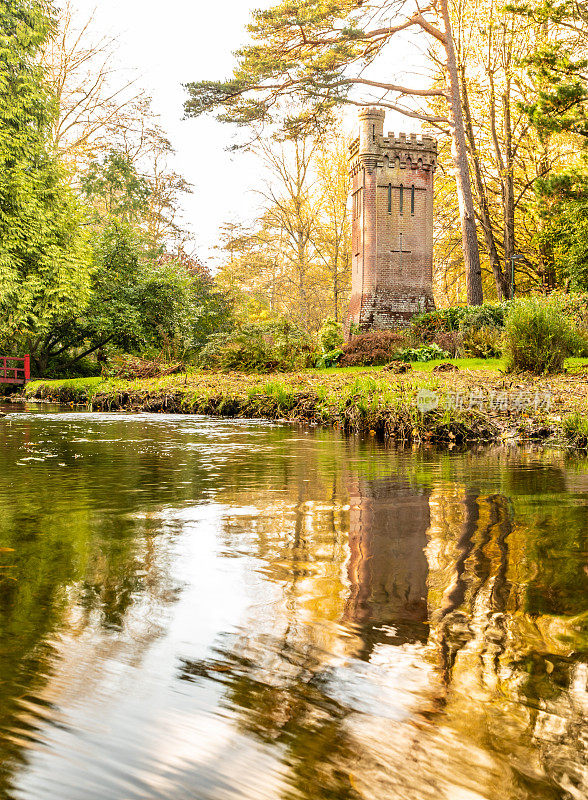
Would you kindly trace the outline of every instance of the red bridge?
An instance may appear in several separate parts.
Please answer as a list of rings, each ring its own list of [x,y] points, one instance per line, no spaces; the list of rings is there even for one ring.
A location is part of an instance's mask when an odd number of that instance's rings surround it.
[[[0,384],[26,384],[30,379],[30,355],[22,357],[16,357],[0,356]]]

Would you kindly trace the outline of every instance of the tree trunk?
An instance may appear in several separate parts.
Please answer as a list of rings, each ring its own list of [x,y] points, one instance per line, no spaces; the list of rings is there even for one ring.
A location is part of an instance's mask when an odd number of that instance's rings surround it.
[[[512,258],[516,252],[515,225],[514,167],[513,160],[512,131],[509,94],[510,85],[502,97],[503,107],[505,154],[504,199],[504,247],[505,269],[508,270]]]
[[[447,0],[440,0],[439,5],[445,26],[445,46],[447,58],[446,69],[450,96],[449,103],[452,126],[452,153],[455,167],[458,199],[459,203],[467,292],[467,302],[471,305],[481,305],[483,301],[483,294],[479,248],[477,238],[475,212],[471,186],[460,87],[455,50]]]
[[[486,189],[482,175],[478,150],[476,146],[464,68],[460,67],[466,134],[473,165],[475,185],[478,197],[480,219],[484,235],[489,260],[495,280],[498,298],[502,300],[510,299],[510,286],[507,271],[502,270],[501,261],[497,249],[490,213]]]
[[[500,179],[504,225],[504,258],[505,272],[509,273],[512,255],[514,254],[514,188],[512,170],[512,149],[510,121],[505,118],[503,122],[506,144],[506,161],[503,155],[498,135],[496,117],[496,104],[493,72],[489,68],[488,73],[490,85],[489,108],[489,115],[491,132]],[[503,114],[510,113],[510,106],[503,95]],[[511,296],[512,289],[509,278],[509,296]]]
[[[335,322],[339,322],[339,311],[338,307],[339,297],[339,282],[338,278],[339,254],[339,244],[337,231],[335,227],[335,243],[333,257],[333,288],[334,310],[334,316]]]

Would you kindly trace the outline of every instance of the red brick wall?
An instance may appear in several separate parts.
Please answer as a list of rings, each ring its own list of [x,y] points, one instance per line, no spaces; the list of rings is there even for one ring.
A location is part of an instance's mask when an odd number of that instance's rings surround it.
[[[350,319],[364,329],[372,327],[387,328],[406,324],[416,312],[434,309],[432,288],[433,226],[433,183],[436,160],[436,144],[430,138],[422,141],[412,137],[384,138],[382,133],[377,133],[375,139],[370,134],[383,117],[368,110],[360,120],[363,136],[351,146],[352,193],[361,192],[361,203],[354,202],[352,245],[352,290],[349,313]],[[400,185],[404,186],[402,211],[400,201]],[[414,185],[414,213],[412,213],[412,189]],[[388,199],[391,185],[391,205]]]

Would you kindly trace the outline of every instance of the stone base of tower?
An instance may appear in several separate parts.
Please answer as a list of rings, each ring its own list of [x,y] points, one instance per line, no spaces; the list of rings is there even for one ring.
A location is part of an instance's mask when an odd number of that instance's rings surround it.
[[[435,310],[435,303],[431,292],[407,290],[405,292],[384,288],[380,288],[360,295],[352,296],[350,301],[349,316],[349,324],[354,323],[362,331],[374,329],[388,330],[408,326],[414,315]]]

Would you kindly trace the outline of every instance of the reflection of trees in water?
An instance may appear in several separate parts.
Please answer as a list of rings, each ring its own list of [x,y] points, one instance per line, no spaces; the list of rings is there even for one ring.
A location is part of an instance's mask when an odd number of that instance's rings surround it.
[[[259,619],[250,619],[249,634],[223,640],[208,660],[181,662],[180,674],[185,681],[213,680],[226,686],[225,702],[247,732],[268,745],[279,747],[290,770],[291,797],[388,797],[403,792],[412,799],[450,797],[457,787],[503,800],[569,800],[586,794],[586,747],[580,732],[586,721],[586,672],[575,650],[583,637],[564,613],[574,606],[573,595],[583,589],[580,565],[560,571],[549,565],[551,549],[559,550],[559,557],[578,554],[583,511],[567,503],[528,506],[533,491],[544,482],[517,469],[516,488],[522,500],[486,490],[498,482],[481,471],[475,483],[440,482],[430,490],[402,476],[346,477],[350,501],[348,538],[345,515],[335,502],[322,506],[299,472],[289,487],[289,499],[277,518],[275,505],[265,517],[228,518],[225,543],[243,541],[249,525],[256,531],[248,552],[260,560],[259,570],[282,587],[282,604],[271,633],[263,631]],[[377,717],[364,717],[333,691],[338,658],[352,664],[385,656],[394,664],[396,651],[426,642],[440,670],[435,706],[416,702],[409,721],[380,723]],[[564,616],[548,618],[535,601],[547,571],[554,580],[550,596],[559,598]],[[346,560],[347,588],[340,573]]]
[[[10,498],[0,504],[0,548],[10,548],[10,572],[0,574],[0,710],[0,796],[8,798],[14,773],[27,762],[27,742],[34,743],[56,711],[46,699],[56,685],[55,668],[72,671],[70,684],[76,684],[77,663],[59,664],[59,651],[51,645],[63,630],[77,635],[94,630],[97,662],[120,650],[127,662],[138,663],[149,643],[163,631],[158,624],[160,608],[176,599],[176,587],[170,584],[165,542],[160,547],[161,519],[149,511],[229,493],[234,485],[254,503],[259,490],[266,502],[268,489],[280,495],[284,487],[292,487],[298,509],[285,564],[267,562],[273,581],[294,575],[290,601],[307,608],[306,614],[330,616],[331,594],[324,588],[341,569],[347,511],[324,501],[328,489],[340,495],[341,452],[331,452],[328,437],[319,434],[318,467],[312,464],[317,455],[311,446],[294,448],[297,457],[292,459],[291,428],[234,428],[218,440],[204,428],[203,434],[173,424],[149,423],[146,430],[132,418],[95,426],[90,418],[61,425],[59,418],[46,422],[22,416],[17,425],[0,427],[0,498]],[[314,540],[312,554],[306,543],[317,528],[316,513],[325,518],[324,538]],[[267,553],[275,551],[274,531],[267,530]],[[345,449],[345,440],[335,435],[329,439]],[[33,459],[16,466],[21,458]]]
[[[9,797],[12,774],[53,709],[40,706],[56,660],[51,642],[62,628],[74,625],[68,614],[76,607],[75,630],[98,629],[108,643],[129,635],[139,660],[154,630],[141,630],[140,619],[173,599],[164,552],[152,535],[161,525],[149,521],[149,509],[214,495],[229,504],[255,507],[254,513],[229,513],[219,541],[228,555],[247,557],[269,594],[252,600],[246,634],[223,635],[208,660],[180,662],[180,676],[187,682],[210,680],[224,685],[224,705],[246,733],[279,752],[290,771],[289,799],[405,797],[415,800],[451,797],[456,786],[498,800],[575,800],[586,795],[586,669],[578,653],[586,650],[586,506],[552,500],[566,489],[565,469],[505,458],[499,475],[494,456],[382,452],[375,443],[341,439],[325,431],[296,443],[291,428],[240,436],[240,444],[215,461],[214,446],[189,452],[178,433],[178,455],[170,451],[170,434],[162,427],[144,448],[131,444],[96,444],[91,459],[74,463],[75,448],[67,442],[56,444],[58,458],[70,467],[55,477],[41,464],[23,470],[18,504],[0,509],[0,547],[10,547],[16,581],[0,580],[0,726],[5,735],[0,750],[0,795]],[[411,703],[402,704],[402,720],[359,712],[351,697],[338,691],[341,663],[358,677],[360,698],[366,669],[380,663],[393,667],[408,654],[412,671],[428,677],[427,652],[441,679],[425,686],[416,679]],[[0,497],[9,491],[3,476],[10,465],[10,441],[0,441]],[[137,506],[146,509],[145,519],[132,518]],[[138,493],[152,483],[144,503]]]
[[[124,652],[127,660],[138,662],[148,644],[163,633],[153,609],[159,607],[163,598],[173,599],[165,569],[166,559],[140,524],[120,525],[115,542],[96,526],[88,527],[86,520],[57,531],[48,526],[36,535],[17,537],[14,561],[16,581],[0,581],[0,754],[0,797],[10,798],[14,772],[26,764],[29,745],[42,742],[42,730],[49,721],[59,719],[58,708],[65,692],[90,689],[80,687],[77,674],[86,664],[60,662],[62,644],[58,642],[62,633],[77,636],[88,630],[93,632],[91,643],[84,646],[84,656],[97,661],[94,671],[114,652]],[[63,681],[53,683],[56,670],[71,677],[64,686]],[[129,613],[138,603],[143,606],[140,618]],[[81,609],[81,614],[71,614],[75,608]],[[8,532],[0,524],[0,535]]]
[[[267,511],[263,514],[227,516],[223,542],[229,551],[242,546],[250,532],[251,549],[246,552],[259,560],[259,571],[281,586],[281,601],[273,606],[270,620],[256,614],[247,625],[248,635],[224,636],[210,658],[198,661],[182,659],[179,676],[186,681],[212,680],[225,686],[226,707],[237,713],[240,727],[266,744],[283,750],[283,763],[288,766],[290,790],[283,797],[319,800],[352,800],[361,798],[354,784],[358,757],[358,742],[348,729],[349,717],[354,714],[353,706],[336,697],[337,665],[356,658],[368,661],[376,644],[387,641],[421,643],[427,640],[426,591],[427,563],[423,552],[429,520],[428,491],[413,490],[403,479],[387,478],[351,480],[350,512],[341,507],[348,498],[334,487],[327,503],[321,487],[303,480],[309,469],[300,464],[281,504],[256,502]]]
[[[207,661],[181,660],[180,679],[188,681],[209,679],[225,685],[225,705],[233,712],[238,711],[240,728],[266,744],[281,749],[283,763],[289,767],[288,782],[290,786],[283,798],[312,798],[318,800],[355,800],[358,796],[354,789],[350,772],[355,758],[351,741],[345,730],[345,720],[351,711],[328,695],[329,671],[325,663],[325,653],[309,644],[288,642],[289,631],[283,637],[267,635],[235,638],[223,643]],[[299,629],[297,634],[302,637],[305,633]]]
[[[0,548],[4,548],[3,563],[10,562],[10,570],[0,576],[0,798],[10,798],[15,775],[26,766],[29,748],[41,741],[46,723],[58,720],[61,695],[54,697],[53,692],[74,691],[81,663],[60,663],[61,633],[78,635],[88,630],[94,631],[94,646],[106,658],[109,650],[125,649],[127,658],[139,659],[147,644],[161,634],[153,609],[175,598],[164,547],[159,547],[152,535],[162,524],[148,513],[137,519],[132,517],[145,476],[136,446],[97,442],[89,459],[74,460],[76,447],[61,433],[57,436],[32,422],[29,431],[23,418],[24,430],[0,428]],[[67,688],[54,681],[56,669],[71,673]],[[18,467],[16,461],[31,454],[40,460]],[[141,617],[129,612],[142,605]],[[42,460],[45,452],[51,452],[54,458]]]
[[[439,649],[443,678],[448,683],[459,651],[467,645],[475,634],[471,627],[472,615],[483,607],[486,618],[482,638],[489,647],[483,646],[481,657],[487,652],[491,644],[495,669],[498,669],[498,660],[506,634],[504,616],[510,593],[510,584],[507,578],[508,556],[508,537],[512,531],[512,508],[507,498],[497,495],[481,498],[477,490],[466,489],[463,494],[462,504],[463,508],[461,524],[456,525],[459,535],[455,543],[456,553],[452,566],[452,576],[444,591],[440,607],[432,611],[435,628],[435,638]],[[489,552],[492,548],[498,557],[490,557]]]
[[[517,514],[516,505],[503,495],[473,497],[467,492],[461,509],[439,491],[433,501],[434,515],[429,550],[437,555],[430,578],[431,594],[439,596],[441,587],[445,587],[433,636],[447,688],[444,698],[444,715],[455,730],[467,731],[471,740],[499,755],[509,767],[512,785],[508,798],[562,798],[583,797],[588,790],[588,776],[585,770],[588,748],[578,732],[587,720],[588,701],[585,666],[582,662],[583,637],[572,620],[564,616],[574,594],[587,591],[582,564],[574,557],[576,533],[587,528],[579,524],[578,508],[568,504],[550,504],[546,510],[535,504],[532,513]],[[540,613],[534,599],[546,568],[555,582],[552,590],[561,601],[559,616],[553,618]],[[575,561],[575,570],[553,570],[550,560],[565,555]],[[449,551],[442,541],[452,539],[459,529],[459,538],[449,563],[444,564],[438,555]],[[568,530],[564,543],[561,529]],[[538,551],[543,551],[543,563],[538,558]],[[448,565],[453,575],[448,582]]]

